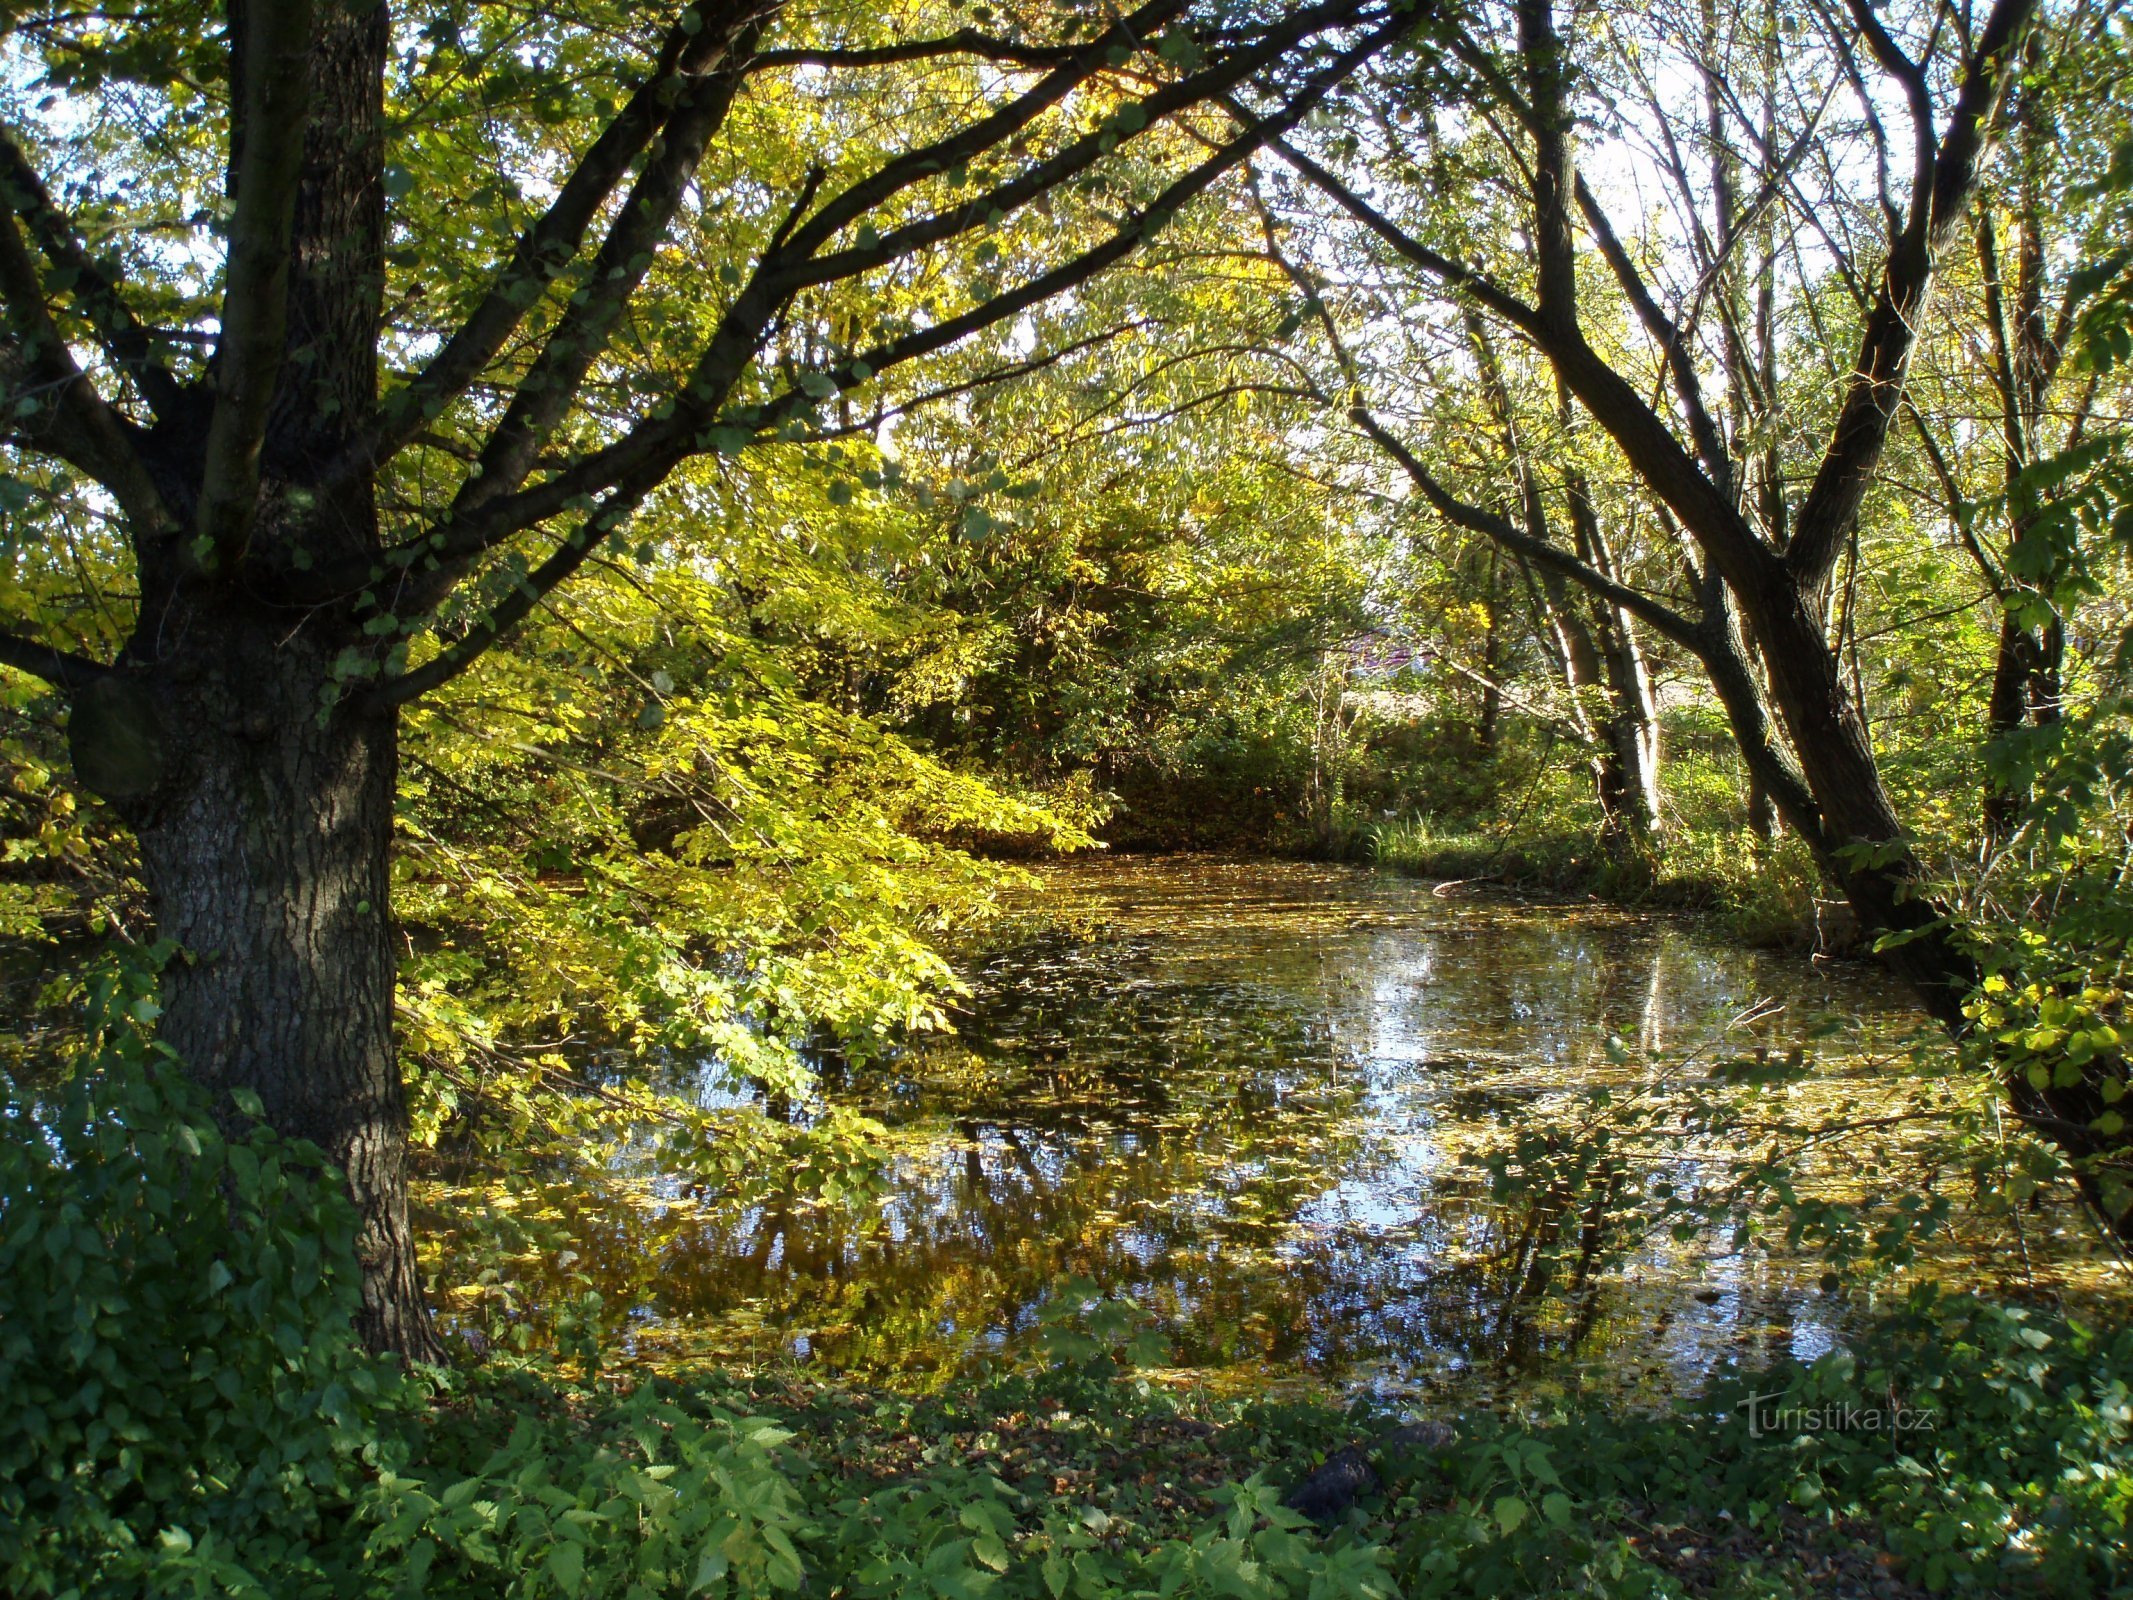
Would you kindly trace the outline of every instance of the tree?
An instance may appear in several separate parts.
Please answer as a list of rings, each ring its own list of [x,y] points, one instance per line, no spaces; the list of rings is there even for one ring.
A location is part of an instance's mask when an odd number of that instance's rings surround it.
[[[1985,17],[1953,23],[1924,7],[1885,15],[1862,3],[1811,11],[1815,42],[1783,36],[1792,21],[1774,9],[1722,21],[1709,6],[1652,39],[1634,18],[1564,33],[1550,0],[1522,0],[1478,17],[1452,48],[1474,91],[1465,129],[1485,152],[1473,192],[1505,207],[1513,244],[1477,238],[1463,217],[1414,210],[1431,89],[1396,99],[1369,157],[1288,138],[1274,142],[1283,159],[1450,315],[1480,314],[1534,352],[1612,446],[1638,491],[1679,535],[1688,603],[1642,588],[1460,496],[1356,393],[1352,415],[1442,516],[1579,583],[1677,644],[1703,664],[1750,768],[1928,1011],[1959,1036],[1981,970],[1957,908],[1937,891],[1883,778],[1859,685],[1842,651],[1850,618],[1835,581],[1856,543],[1897,424],[1941,265],[1964,233],[2039,12],[2031,0],[2001,0]],[[2124,1160],[2100,1069],[2066,1075],[2005,1074],[2015,1111],[2073,1158],[2087,1188],[2124,1225],[2116,1169]],[[1584,142],[1655,170],[1670,189],[1671,217],[1641,237],[1618,227],[1603,190],[1579,171]],[[1858,298],[1850,359],[1821,371],[1810,350],[1834,347],[1818,303],[1829,278],[1804,266],[1803,232]],[[1788,368],[1780,314],[1797,307],[1815,336]],[[1824,131],[1827,110],[1841,92],[1858,107],[1846,140]],[[1886,125],[1884,98],[1902,104],[1908,147]],[[1788,254],[1793,308],[1780,303],[1772,281]],[[1644,63],[1664,54],[1671,77],[1662,88]],[[1622,154],[1631,115],[1645,155]]]
[[[203,8],[122,7],[94,23],[62,11],[19,18],[15,44],[46,99],[0,137],[0,281],[12,451],[31,490],[108,531],[137,588],[114,655],[41,636],[36,615],[0,621],[0,661],[64,692],[75,771],[135,833],[160,932],[185,952],[166,972],[162,1034],[208,1087],[255,1092],[275,1127],[319,1143],[344,1171],[361,1218],[362,1335],[375,1348],[431,1354],[405,1205],[405,1108],[392,1031],[395,956],[388,881],[401,708],[470,669],[695,463],[806,429],[820,406],[1071,292],[1119,260],[1413,24],[1405,4],[1333,0],[1236,15],[1154,0],[1127,15],[1042,13],[1031,27],[923,33],[924,7],[878,26],[865,8],[794,22],[775,3],[691,5],[647,42],[635,16],[595,4],[547,18],[446,3],[394,14],[375,0],[234,0],[218,37]],[[1212,150],[1171,138],[1166,120],[1221,94],[1261,107]],[[952,258],[984,268],[968,304],[939,305],[933,268]],[[1031,219],[1055,201],[1078,203],[1070,224]]]

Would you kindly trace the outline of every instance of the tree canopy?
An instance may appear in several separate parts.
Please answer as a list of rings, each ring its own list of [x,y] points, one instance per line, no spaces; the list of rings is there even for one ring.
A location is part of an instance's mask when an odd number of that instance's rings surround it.
[[[1814,938],[1837,918],[1906,985],[2050,1170],[2120,1239],[2133,1224],[2126,1098],[2129,255],[2127,21],[2108,0],[1595,6],[1560,0],[1152,0],[1146,5],[630,6],[239,0],[7,9],[0,94],[0,728],[10,1072],[47,1090],[70,1078],[67,1017],[115,951],[160,976],[137,1010],[238,1148],[255,1119],[323,1151],[353,1199],[361,1340],[424,1361],[443,1354],[408,1184],[468,1160],[525,1176],[649,1140],[676,1178],[728,1196],[787,1181],[838,1198],[879,1181],[879,1127],[825,1107],[820,1084],[951,1026],[968,939],[1027,887],[1016,861],[1113,843],[1420,858],[1452,877],[1495,875],[1518,849],[1578,886],[1712,898]],[[671,1069],[703,1058],[724,1087],[707,1101]]]

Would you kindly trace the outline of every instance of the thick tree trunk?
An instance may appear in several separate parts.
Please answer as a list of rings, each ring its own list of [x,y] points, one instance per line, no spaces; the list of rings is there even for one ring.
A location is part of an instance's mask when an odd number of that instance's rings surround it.
[[[1959,1035],[1967,1026],[1961,1006],[1980,977],[1974,961],[1955,941],[1881,779],[1866,720],[1848,688],[1812,597],[1782,581],[1743,601],[1750,625],[1769,668],[1771,689],[1801,764],[1826,841],[1818,850],[1825,873],[1842,889],[1864,927],[1883,937],[1883,961],[1914,987],[1928,1012]]]
[[[423,1304],[406,1202],[406,1107],[394,1047],[389,881],[397,760],[395,713],[342,697],[335,667],[379,655],[389,643],[365,635],[358,597],[285,611],[258,601],[259,579],[314,565],[375,559],[382,545],[373,487],[367,479],[324,486],[374,414],[383,272],[382,88],[389,19],[379,0],[318,0],[302,47],[303,96],[283,104],[291,53],[255,55],[254,24],[269,47],[280,37],[262,0],[232,1],[232,277],[247,262],[255,296],[282,296],[283,326],[234,300],[198,408],[142,441],[163,482],[176,529],[134,528],[143,598],[118,674],[77,695],[69,729],[78,774],[133,826],[160,933],[182,950],[164,974],[162,1037],[217,1099],[218,1114],[241,1122],[230,1091],[255,1092],[272,1128],[316,1143],[343,1173],[359,1218],[362,1338],[373,1349],[432,1359],[439,1349]],[[301,159],[286,203],[245,210],[246,151],[301,138]],[[218,448],[216,427],[238,440],[257,426],[256,450]],[[280,285],[257,264],[286,252]],[[266,395],[256,423],[243,420],[253,391]]]
[[[1863,927],[1876,936],[1881,962],[1906,981],[1929,1013],[1960,1041],[1971,1031],[1963,1006],[1983,976],[1950,910],[1933,895],[1923,865],[1914,854],[1879,773],[1865,718],[1844,686],[1843,674],[1807,595],[1764,594],[1754,622],[1772,671],[1771,680],[1824,830],[1816,852],[1825,875],[1841,888]],[[2101,1092],[2107,1074],[2091,1066],[2066,1082],[2056,1074],[2039,1083],[2020,1064],[2001,1070],[2009,1102],[2021,1120],[2075,1161],[2078,1185],[2121,1239],[2133,1237],[2133,1212],[2111,1210],[2107,1171],[2123,1176],[2129,1158],[2123,1140],[2096,1127],[2108,1107]]]
[[[353,599],[292,612],[261,605],[233,570],[196,572],[181,547],[142,550],[142,614],[123,659],[154,752],[119,803],[136,831],[160,932],[185,952],[165,973],[163,1037],[233,1116],[227,1090],[253,1090],[277,1132],[314,1141],[342,1171],[359,1216],[362,1338],[371,1349],[434,1359],[439,1346],[423,1305],[406,1195],[406,1107],[392,1035],[395,975],[388,892],[398,753],[396,714],[341,695],[335,668],[345,650],[377,654]],[[251,574],[375,557],[382,544],[372,484],[323,485],[375,412],[383,276],[383,77],[390,23],[381,0],[315,0],[304,59],[300,165],[286,217],[286,329],[265,416],[244,546]],[[288,63],[252,56],[250,23],[265,0],[232,0],[232,195],[238,197],[247,145],[292,137],[291,126],[250,126],[257,91]],[[217,349],[214,384],[229,382],[231,351]],[[233,236],[232,259],[268,240]],[[252,229],[278,225],[262,211]]]
[[[207,642],[165,660],[139,691],[157,746],[151,784],[119,802],[137,834],[159,933],[181,946],[164,979],[162,1037],[233,1118],[227,1090],[250,1088],[276,1131],[316,1142],[343,1173],[360,1219],[361,1334],[368,1346],[421,1359],[438,1354],[417,1277],[406,1190],[406,1109],[392,1031],[395,966],[389,919],[389,859],[395,798],[397,731],[394,714],[343,707],[321,720],[322,692],[330,677],[329,645],[272,614],[240,615],[233,605],[213,619],[193,613],[190,637]]]

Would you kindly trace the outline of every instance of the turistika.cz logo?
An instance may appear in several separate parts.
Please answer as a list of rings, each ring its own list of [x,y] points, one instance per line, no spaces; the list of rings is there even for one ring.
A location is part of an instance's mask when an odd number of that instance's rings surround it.
[[[1750,1438],[1820,1432],[1906,1433],[1937,1430],[1937,1413],[1931,1408],[1907,1406],[1890,1397],[1886,1402],[1865,1404],[1848,1401],[1827,1401],[1816,1405],[1788,1404],[1782,1392],[1752,1394],[1738,1407],[1747,1414]]]

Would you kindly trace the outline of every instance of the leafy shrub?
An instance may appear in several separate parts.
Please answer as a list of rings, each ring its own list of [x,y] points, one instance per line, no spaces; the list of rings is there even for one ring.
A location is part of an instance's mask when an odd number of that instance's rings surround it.
[[[1908,1580],[1934,1592],[2084,1596],[2133,1595],[2128,1516],[2133,1503],[2133,1408],[2127,1404],[2133,1333],[2108,1334],[1987,1302],[1943,1298],[1925,1286],[1894,1312],[1872,1320],[1849,1349],[1720,1381],[1703,1400],[1655,1417],[1578,1406],[1542,1426],[1475,1418],[1455,1450],[1423,1470],[1389,1512],[1407,1528],[1397,1568],[1407,1595],[1656,1594],[1708,1589],[1717,1574],[1713,1550],[1731,1548],[1733,1569],[1722,1593],[1796,1593],[1804,1586],[1784,1579],[1785,1558],[1813,1548],[1847,1550],[1878,1571],[1883,1550]],[[1849,1404],[1880,1425],[1836,1425]],[[1911,1426],[1890,1426],[1900,1405]],[[1764,1425],[1747,1425],[1751,1403]]]
[[[952,1442],[884,1468],[859,1469],[842,1451],[897,1436],[845,1396],[833,1416],[783,1417],[751,1412],[746,1391],[713,1375],[689,1384],[649,1379],[629,1393],[556,1385],[523,1373],[524,1384],[486,1379],[430,1443],[421,1473],[383,1475],[372,1502],[371,1571],[394,1574],[403,1590],[437,1597],[664,1596],[765,1597],[799,1592],[892,1600],[907,1596],[1049,1600],[1152,1594],[1270,1600],[1391,1600],[1387,1553],[1376,1541],[1344,1534],[1325,1540],[1258,1474],[1216,1491],[1216,1514],[1193,1527],[1155,1527],[1090,1498],[1061,1497],[1009,1481],[991,1462],[967,1458]],[[1052,1380],[1095,1414],[1076,1462],[1103,1462],[1118,1439],[1169,1408],[1131,1385],[1061,1368]],[[458,1459],[484,1433],[485,1421],[511,1427],[502,1445]],[[977,1409],[997,1415],[1005,1396],[977,1396]]]
[[[387,1379],[352,1347],[350,1325],[357,1294],[353,1209],[326,1176],[316,1148],[281,1140],[260,1124],[234,1134],[216,1126],[201,1096],[139,1028],[155,1011],[144,975],[113,973],[93,984],[89,1050],[71,1079],[44,1096],[0,1079],[0,1395],[0,1589],[19,1595],[338,1594],[345,1576],[313,1548],[348,1507],[351,1466],[375,1438],[375,1410]]]

